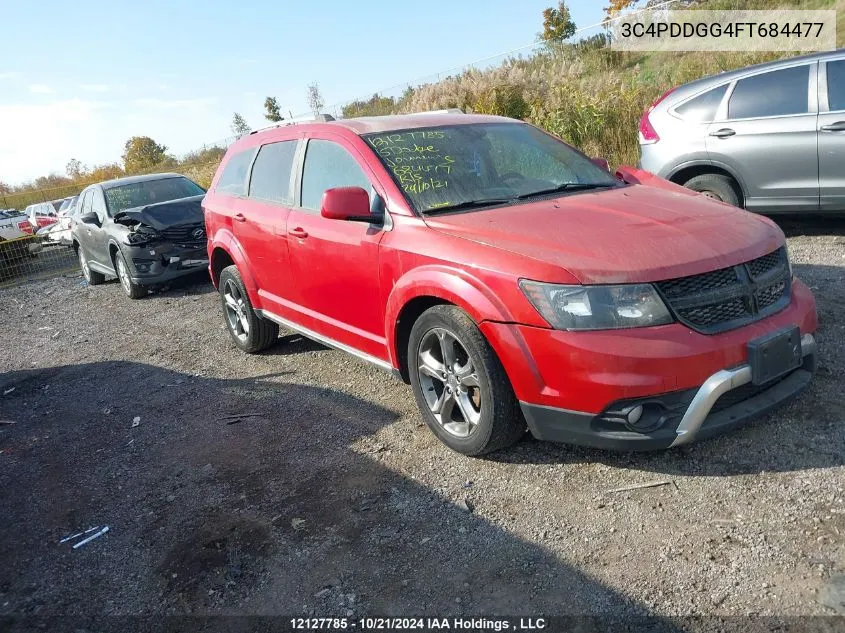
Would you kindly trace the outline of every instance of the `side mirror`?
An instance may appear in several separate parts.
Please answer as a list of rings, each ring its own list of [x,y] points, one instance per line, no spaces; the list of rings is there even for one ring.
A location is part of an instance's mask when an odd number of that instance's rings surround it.
[[[591,158],[591,160],[594,164],[604,170],[610,172],[609,165],[607,159],[599,157]]]
[[[99,219],[96,213],[92,212],[84,214],[79,217],[79,221],[83,223],[90,224],[99,225]]]
[[[359,187],[340,187],[326,190],[322,196],[321,207],[321,216],[330,219],[359,222],[377,223],[382,219],[371,213],[369,195],[367,191]]]

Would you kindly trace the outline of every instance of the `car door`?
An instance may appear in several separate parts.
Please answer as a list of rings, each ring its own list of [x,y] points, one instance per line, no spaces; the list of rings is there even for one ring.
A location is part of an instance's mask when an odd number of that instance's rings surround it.
[[[717,118],[708,126],[707,151],[712,161],[726,165],[739,176],[744,186],[746,208],[755,211],[816,211],[819,204],[818,158],[816,125],[817,111],[817,61],[751,75],[737,80],[730,88],[728,97]]]
[[[818,120],[818,143],[820,198],[820,210],[825,211],[845,211],[845,58],[831,61],[821,65],[819,81],[820,109]]]
[[[293,293],[291,276],[288,271],[288,251],[286,229],[288,215],[293,204],[293,167],[299,141],[295,139],[267,143],[259,148],[248,172],[248,191],[246,196],[236,202],[238,213],[233,218],[233,232],[249,258],[250,270],[258,285],[258,291],[264,307],[278,312],[280,303],[286,296],[289,300]]]
[[[384,313],[380,295],[379,243],[384,233],[384,227],[365,223],[326,219],[320,215],[321,198],[326,189],[349,186],[361,187],[370,192],[372,202],[375,195],[383,195],[380,185],[359,151],[343,139],[322,132],[318,137],[309,139],[305,148],[299,190],[299,206],[292,209],[288,217],[287,228],[291,274],[296,284],[295,303],[288,306],[295,322],[330,339],[382,360],[388,357],[384,327]]]
[[[108,240],[108,225],[113,222],[108,214],[102,190],[98,187],[91,188],[91,211],[97,215],[99,224],[85,225],[89,228],[90,244],[90,248],[88,252],[89,259],[101,264],[106,267],[113,268],[113,263],[110,258]]]
[[[76,231],[76,237],[81,247],[84,251],[89,261],[94,257],[94,229],[97,228],[95,224],[80,221],[81,217],[92,212],[93,189],[87,189],[81,195],[79,206],[79,213],[75,221]]]

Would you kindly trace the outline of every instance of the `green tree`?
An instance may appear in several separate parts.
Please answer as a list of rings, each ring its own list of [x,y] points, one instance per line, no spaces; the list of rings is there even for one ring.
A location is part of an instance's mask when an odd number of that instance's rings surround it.
[[[394,99],[390,97],[383,97],[375,93],[369,100],[360,100],[352,101],[342,108],[343,118],[348,118],[364,116],[379,116],[392,114],[396,106]]]
[[[66,164],[66,170],[67,176],[73,180],[78,180],[85,176],[88,170],[78,159],[73,158]]]
[[[322,96],[317,83],[315,82],[307,87],[308,102],[313,114],[316,116],[320,114],[324,105],[324,100]]]
[[[248,133],[252,130],[240,113],[236,112],[233,115],[231,126],[231,130],[235,135],[240,136]]]
[[[108,164],[96,166],[91,170],[90,177],[91,180],[97,182],[123,177],[125,173],[118,164]]]
[[[124,163],[124,168],[127,173],[132,173],[141,171],[157,166],[165,160],[167,147],[156,143],[152,138],[144,136],[136,136],[131,138],[126,142],[122,158]]]
[[[267,96],[265,100],[264,105],[266,111],[264,117],[272,122],[278,122],[284,120],[280,113],[280,109],[275,97],[271,97]]]
[[[564,42],[573,36],[577,29],[575,24],[571,17],[570,11],[565,2],[561,0],[557,8],[550,7],[543,11],[543,31],[539,37],[544,41],[550,43],[560,43]]]

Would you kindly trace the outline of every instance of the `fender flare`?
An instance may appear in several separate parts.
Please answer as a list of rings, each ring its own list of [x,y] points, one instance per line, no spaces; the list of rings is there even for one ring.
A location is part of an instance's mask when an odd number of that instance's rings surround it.
[[[215,278],[211,270],[214,252],[219,249],[226,253],[238,269],[252,305],[254,309],[260,309],[261,307],[258,291],[258,285],[252,273],[252,268],[249,263],[244,251],[233,234],[228,231],[220,231],[215,236],[210,246],[209,270],[214,286],[218,286],[219,279]]]
[[[395,283],[387,301],[385,312],[385,328],[390,359],[394,367],[399,367],[400,356],[397,343],[397,326],[401,312],[408,303],[417,298],[424,297],[433,297],[455,305],[466,311],[477,324],[486,321],[512,321],[511,315],[504,303],[488,288],[476,278],[464,271],[441,265],[429,265],[414,269],[403,276]]]

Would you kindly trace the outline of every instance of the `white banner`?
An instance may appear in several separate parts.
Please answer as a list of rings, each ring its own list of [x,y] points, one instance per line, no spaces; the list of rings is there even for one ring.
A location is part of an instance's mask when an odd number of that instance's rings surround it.
[[[682,52],[686,51],[783,52],[805,52],[836,50],[836,10],[775,10],[711,11],[700,10],[676,11],[665,9],[651,11],[642,11],[631,15],[614,18],[611,24],[611,47],[616,50],[641,52],[650,51]]]

